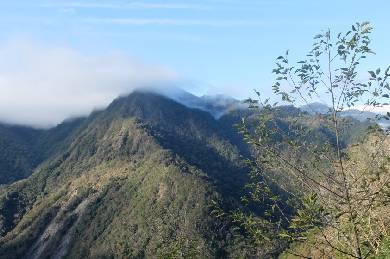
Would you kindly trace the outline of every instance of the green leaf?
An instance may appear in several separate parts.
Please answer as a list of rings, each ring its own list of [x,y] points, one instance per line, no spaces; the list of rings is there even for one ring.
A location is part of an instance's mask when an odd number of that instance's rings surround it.
[[[381,71],[379,67],[376,71],[376,75],[379,75],[380,71]]]
[[[372,71],[368,71],[368,72],[371,76],[372,78],[376,78],[376,74]]]
[[[385,71],[385,75],[389,75],[390,65]]]

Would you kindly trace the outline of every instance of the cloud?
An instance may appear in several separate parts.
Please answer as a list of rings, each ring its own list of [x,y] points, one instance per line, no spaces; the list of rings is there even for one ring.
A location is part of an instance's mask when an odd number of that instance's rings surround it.
[[[213,27],[263,27],[266,25],[264,22],[253,20],[214,20],[192,19],[177,19],[155,18],[148,19],[138,18],[87,18],[82,21],[89,23],[101,24],[124,25],[135,26],[158,25],[183,26],[190,26]]]
[[[194,4],[172,3],[159,3],[145,2],[141,2],[119,3],[121,2],[113,3],[91,2],[78,2],[66,1],[68,2],[52,3],[46,3],[39,5],[42,7],[46,7],[50,8],[52,7],[71,8],[94,9],[177,9],[181,10],[185,9],[192,10],[208,10],[211,8],[210,6]]]
[[[358,110],[364,112],[370,112],[379,114],[383,114],[383,115],[389,112],[390,112],[390,105],[375,106],[367,105],[356,105],[346,110]]]
[[[202,4],[170,2],[130,1],[103,2],[95,1],[68,1],[46,2],[40,4],[39,7],[50,8],[64,8],[87,9],[155,9],[180,10],[199,11],[232,10],[250,10],[254,8],[273,6],[284,6],[292,4],[291,1],[285,0],[261,1],[214,0],[203,1]]]
[[[140,60],[118,53],[99,55],[87,55],[68,47],[49,47],[42,44],[19,40],[0,45],[0,121],[10,123],[30,125],[38,127],[47,127],[58,124],[65,119],[74,116],[88,115],[93,109],[105,107],[118,95],[128,93],[137,88],[145,86],[161,86],[170,84],[178,80],[177,74],[170,69],[160,66],[148,64]]]

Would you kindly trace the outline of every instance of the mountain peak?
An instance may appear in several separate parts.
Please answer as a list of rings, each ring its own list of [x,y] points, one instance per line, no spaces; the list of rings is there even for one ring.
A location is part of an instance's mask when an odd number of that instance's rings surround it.
[[[310,104],[303,105],[299,107],[302,111],[306,112],[312,115],[317,114],[326,114],[330,111],[330,107],[329,107],[325,104],[318,102],[314,102],[312,103],[308,103]]]
[[[214,118],[218,119],[225,114],[230,112],[234,110],[241,110],[246,109],[246,105],[240,101],[229,96],[221,94],[213,95],[204,95],[200,97],[193,94],[178,87],[172,86],[168,86],[163,88],[144,88],[135,90],[133,93],[138,93],[159,95],[163,96],[190,108],[198,109],[207,112],[213,116]],[[132,94],[128,95],[131,96]]]

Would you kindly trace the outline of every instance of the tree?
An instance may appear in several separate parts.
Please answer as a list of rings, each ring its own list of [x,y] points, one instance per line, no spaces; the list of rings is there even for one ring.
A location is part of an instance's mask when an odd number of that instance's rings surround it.
[[[374,53],[370,48],[370,34],[372,30],[368,22],[354,24],[349,32],[337,34],[335,38],[329,30],[315,36],[312,50],[306,55],[305,59],[291,64],[288,51],[276,59],[276,68],[272,71],[276,76],[276,82],[272,87],[274,93],[284,103],[296,106],[321,101],[330,107],[328,114],[311,117],[306,113],[300,112],[283,121],[277,117],[282,108],[276,103],[271,104],[268,98],[263,100],[261,94],[257,91],[258,99],[247,99],[251,108],[259,110],[257,118],[249,123],[247,119],[243,119],[239,128],[245,139],[255,150],[256,157],[252,169],[249,199],[254,200],[265,190],[268,194],[271,186],[280,186],[288,195],[289,206],[283,205],[279,194],[268,196],[270,214],[277,215],[278,219],[273,218],[272,222],[287,226],[278,232],[279,237],[292,241],[303,242],[310,242],[314,245],[312,250],[355,258],[367,258],[377,253],[387,232],[390,217],[386,207],[390,201],[390,158],[389,139],[386,132],[373,124],[365,137],[353,145],[347,145],[344,136],[355,126],[347,124],[351,121],[342,116],[342,112],[357,105],[371,107],[388,106],[390,87],[388,82],[390,67],[383,71],[379,68],[374,71],[368,71],[369,78],[362,77],[359,69],[362,61]],[[331,131],[331,138],[322,138],[313,131],[312,123],[325,127]],[[388,113],[376,119],[390,119]],[[291,207],[296,209],[291,213]]]

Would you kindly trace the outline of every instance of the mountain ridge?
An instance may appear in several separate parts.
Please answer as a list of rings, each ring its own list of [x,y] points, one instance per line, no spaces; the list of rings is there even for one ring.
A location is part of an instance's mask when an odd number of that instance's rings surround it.
[[[218,201],[225,206],[239,199],[245,178],[245,165],[241,163],[240,151],[225,138],[225,132],[219,126],[218,121],[206,112],[188,108],[170,99],[153,94],[134,93],[129,96],[117,99],[104,111],[96,112],[76,126],[63,149],[38,166],[30,177],[0,189],[0,253],[2,258],[22,258],[28,255],[37,258],[52,256],[60,258],[73,258],[107,256],[116,254],[133,257],[165,256],[176,251],[185,254],[204,258],[253,252],[249,241],[239,234],[232,234],[230,227],[217,231],[219,222],[210,215],[212,201]],[[126,218],[125,223],[120,218]]]
[[[244,206],[241,198],[248,194],[248,173],[250,168],[244,159],[253,158],[254,152],[245,142],[234,127],[244,117],[255,126],[260,111],[243,110],[239,109],[231,111],[217,118],[208,112],[197,108],[191,108],[161,94],[142,91],[115,99],[105,110],[96,111],[86,118],[68,121],[52,129],[34,132],[33,145],[27,147],[27,153],[33,151],[32,147],[39,149],[37,153],[41,159],[26,178],[0,187],[0,258],[91,258],[120,256],[128,258],[158,257],[163,258],[223,258],[252,257],[271,258],[278,256],[288,245],[278,239],[259,245],[248,229],[243,228],[240,221],[230,220],[229,215],[240,210],[250,214],[258,225],[273,219],[266,214],[267,196],[255,206]],[[334,142],[334,137],[322,115],[311,116],[294,107],[282,105],[274,110],[274,121],[284,130],[288,131],[292,120],[311,128],[305,140],[318,143],[325,141]],[[343,146],[353,143],[353,139],[361,135],[367,125],[354,120],[342,119],[341,129],[353,130],[353,134],[341,134],[340,139]],[[288,194],[274,184],[272,192],[280,193],[287,200]],[[285,202],[281,200],[281,206],[288,206]],[[22,138],[32,136],[22,134]],[[259,231],[269,231],[260,227]],[[288,213],[294,213],[291,207]]]
[[[377,123],[378,124],[385,129],[390,128],[390,121],[387,120],[381,117],[382,113],[371,111],[363,110],[356,108],[351,108],[340,111],[340,117],[350,117],[358,120],[361,122],[369,121],[373,123]],[[298,107],[302,110],[312,115],[319,114],[328,114],[331,108],[323,103],[317,102],[308,104]]]

